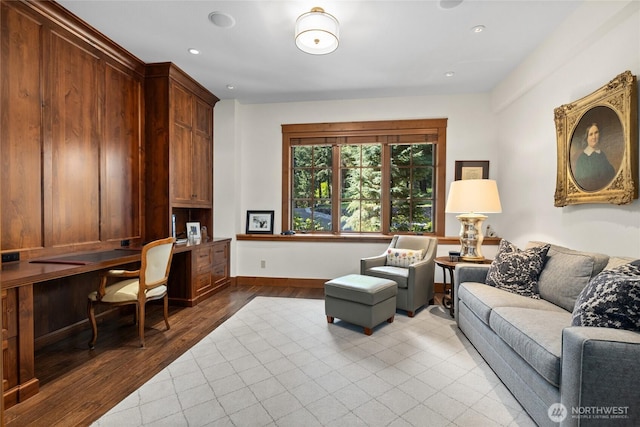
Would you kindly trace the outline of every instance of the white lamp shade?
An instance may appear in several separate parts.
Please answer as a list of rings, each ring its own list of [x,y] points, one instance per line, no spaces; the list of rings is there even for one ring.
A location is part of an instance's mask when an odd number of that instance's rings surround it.
[[[451,183],[446,205],[445,212],[450,213],[497,213],[502,212],[500,200],[497,185],[495,180],[481,179],[472,179],[468,180],[458,180]]]
[[[323,8],[314,8],[310,11],[298,17],[295,28],[295,38],[296,46],[301,50],[307,53],[319,55],[330,53],[337,49],[339,41],[339,24],[336,18],[329,14],[324,12]]]

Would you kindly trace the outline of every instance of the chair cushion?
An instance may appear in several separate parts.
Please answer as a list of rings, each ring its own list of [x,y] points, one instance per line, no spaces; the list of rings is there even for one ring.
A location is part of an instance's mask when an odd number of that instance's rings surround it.
[[[392,248],[387,249],[387,265],[391,266],[400,267],[406,267],[422,260],[424,252],[423,250],[406,249]]]
[[[540,298],[537,287],[538,277],[544,266],[549,245],[539,247],[535,247],[525,250],[521,250],[511,243],[502,238],[499,247],[498,252],[487,273],[486,284],[520,295],[536,299]]]
[[[640,333],[640,259],[631,263],[620,266],[610,270],[605,270],[596,276],[581,292],[576,303],[572,321],[572,326],[582,326],[605,327],[635,331]]]
[[[569,311],[573,311],[578,296],[582,290],[589,282],[594,277],[604,268],[610,258],[606,255],[573,250],[555,245],[549,245],[546,262],[538,280],[538,288],[540,297],[564,308]],[[527,248],[548,245],[542,242],[533,241],[528,244]]]
[[[382,278],[395,281],[398,285],[398,287],[404,289],[408,288],[408,279],[409,271],[407,268],[388,266],[378,266],[366,270],[365,274],[371,276]]]
[[[138,299],[139,281],[136,277],[131,279],[123,280],[106,287],[105,294],[101,300],[106,303],[115,303],[134,302]],[[163,296],[166,292],[166,285],[162,285],[152,289],[147,292],[147,299],[155,298]],[[97,291],[89,293],[88,297],[93,301],[97,301]]]

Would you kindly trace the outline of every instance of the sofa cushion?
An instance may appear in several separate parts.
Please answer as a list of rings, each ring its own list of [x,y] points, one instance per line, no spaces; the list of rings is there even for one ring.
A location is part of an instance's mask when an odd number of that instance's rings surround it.
[[[539,299],[538,300],[519,295],[490,286],[483,283],[466,282],[459,285],[457,295],[475,315],[488,325],[491,312],[492,309],[499,307],[511,307],[537,309],[543,311],[562,312],[567,313],[565,310],[547,301]]]
[[[537,284],[538,277],[544,266],[549,246],[538,246],[525,250],[521,250],[511,243],[502,238],[499,246],[497,255],[491,264],[487,275],[486,284],[520,295],[536,299],[539,299]]]
[[[573,311],[577,297],[590,280],[603,270],[609,259],[608,255],[573,250],[564,247],[537,241],[531,241],[527,246],[528,248],[549,245],[546,263],[538,278],[538,289],[540,297],[564,308],[569,311]]]
[[[497,307],[491,312],[489,324],[493,331],[548,382],[556,387],[560,385],[561,369],[562,335],[562,330],[571,325],[571,313],[564,310],[560,311],[552,311],[518,307]]]
[[[609,258],[609,259],[606,266],[605,265],[604,270],[607,270],[615,268],[620,266],[624,264],[630,263],[636,260],[636,258],[626,257],[617,256],[613,256]]]
[[[412,264],[416,263],[422,260],[423,256],[423,250],[405,249],[389,248],[387,251],[387,265],[391,266],[400,267],[407,267]]]
[[[635,331],[640,333],[640,260],[635,261],[609,270],[605,270],[598,275],[583,289],[578,298],[573,315],[572,326],[582,326],[605,327]]]

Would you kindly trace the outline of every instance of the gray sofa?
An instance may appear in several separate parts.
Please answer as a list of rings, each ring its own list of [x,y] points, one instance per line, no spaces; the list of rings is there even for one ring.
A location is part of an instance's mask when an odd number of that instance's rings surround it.
[[[600,327],[572,326],[572,312],[578,296],[584,287],[601,271],[607,272],[633,260],[629,258],[609,257],[605,255],[576,251],[551,244],[544,266],[538,277],[539,299],[533,299],[484,284],[490,265],[468,264],[457,264],[454,287],[455,318],[458,326],[520,403],[538,425],[586,426],[597,425],[640,425],[640,334],[629,330]],[[541,246],[543,242],[530,242],[528,247]]]

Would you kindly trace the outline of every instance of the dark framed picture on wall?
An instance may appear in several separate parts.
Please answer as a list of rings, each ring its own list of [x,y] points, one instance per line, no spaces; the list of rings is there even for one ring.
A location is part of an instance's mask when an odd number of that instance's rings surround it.
[[[274,211],[260,210],[248,210],[246,220],[246,234],[273,234],[273,229]]]
[[[637,78],[627,70],[596,91],[570,104],[563,105],[554,110],[557,138],[557,165],[558,165],[554,203],[556,207],[585,203],[597,203],[628,204],[638,197],[638,149]]]
[[[489,161],[469,161],[466,160],[462,161],[455,161],[455,180],[478,179],[488,179],[489,175]]]

